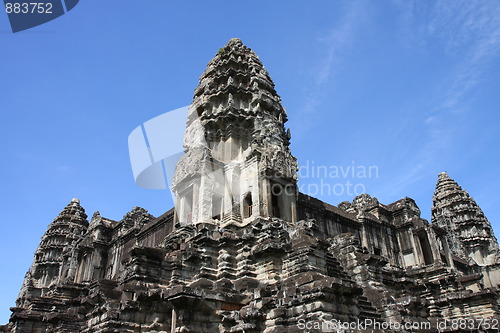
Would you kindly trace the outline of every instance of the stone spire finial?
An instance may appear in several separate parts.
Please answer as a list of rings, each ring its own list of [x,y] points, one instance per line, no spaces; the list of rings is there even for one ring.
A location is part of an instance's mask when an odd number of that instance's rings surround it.
[[[73,198],[70,202],[59,214],[55,219],[53,223],[62,222],[69,220],[74,221],[83,225],[88,226],[87,216],[84,208],[80,204],[80,200],[77,198]]]
[[[231,38],[228,42],[227,46],[228,45],[233,45],[242,46],[243,44],[241,40],[242,39],[236,38]]]
[[[446,172],[441,172],[438,176],[438,180],[436,185],[435,196],[441,196],[446,195],[450,191],[461,191],[462,189],[458,184],[457,182],[456,182],[451,178],[449,176]]]

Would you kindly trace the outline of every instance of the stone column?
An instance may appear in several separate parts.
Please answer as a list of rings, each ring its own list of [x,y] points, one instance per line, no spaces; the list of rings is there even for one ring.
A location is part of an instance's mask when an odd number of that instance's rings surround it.
[[[177,315],[175,309],[176,308],[172,308],[172,312],[171,325],[171,333],[176,333],[176,327]]]
[[[446,237],[443,237],[439,236],[440,239],[443,246],[443,249],[445,253],[448,263],[448,265],[454,269],[455,269],[455,266],[453,260],[452,254],[449,248],[449,246]]]
[[[290,196],[291,200],[291,205],[290,203],[291,209],[291,222],[297,222],[297,209],[296,196],[294,195],[292,195]]]
[[[268,217],[272,216],[272,203],[271,205],[272,200],[271,187],[270,180],[266,178],[262,178],[262,212],[259,213],[264,217]]]
[[[412,232],[414,231],[410,232],[412,233],[410,238],[414,249],[415,260],[418,265],[426,264],[425,263],[425,259],[424,261],[423,253],[421,248],[420,241],[418,238],[419,237]]]
[[[194,223],[199,221],[201,217],[202,209],[201,205],[202,201],[199,197],[203,195],[200,190],[200,185],[198,181],[193,182],[192,191],[192,197],[191,218],[191,224],[195,224]]]
[[[440,256],[438,247],[437,246],[437,237],[434,231],[431,227],[427,227],[426,230],[426,237],[428,238],[428,242],[431,249],[434,261],[435,262],[440,262],[442,261]]]
[[[359,220],[362,224],[361,237],[361,244],[363,248],[369,249],[369,245],[367,233],[366,226],[366,222],[364,218],[360,218]]]

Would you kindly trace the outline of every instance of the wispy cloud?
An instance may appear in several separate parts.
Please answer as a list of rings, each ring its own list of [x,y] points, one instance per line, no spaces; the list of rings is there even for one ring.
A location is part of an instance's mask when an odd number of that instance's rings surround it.
[[[428,99],[435,101],[428,112],[424,113],[425,138],[415,155],[413,167],[401,175],[395,186],[390,191],[401,191],[404,187],[416,182],[432,171],[436,161],[443,157],[452,146],[455,139],[463,128],[465,116],[470,111],[467,98],[468,94],[481,83],[493,59],[500,55],[500,8],[497,1],[470,1],[398,2],[404,22],[405,37],[412,43],[405,43],[423,54],[437,52],[454,64],[443,79],[433,89],[433,95]]]
[[[488,67],[488,63],[493,57],[498,56],[500,49],[500,8],[497,3],[476,1],[462,3],[452,2],[443,2],[433,20],[432,26],[439,26],[440,22],[449,22],[447,29],[439,29],[441,36],[446,31],[451,35],[447,40],[447,51],[450,53],[463,48],[467,48],[464,60],[456,71],[455,78],[446,94],[446,99],[441,107],[447,109],[451,109],[457,107],[458,103],[464,95],[481,81],[481,76]],[[457,8],[457,4],[462,4],[466,6]],[[455,8],[449,8],[453,4]]]
[[[301,108],[301,119],[299,119],[302,129],[310,129],[312,123],[309,122],[310,116],[315,113],[324,100],[329,81],[335,73],[335,68],[341,68],[345,55],[352,46],[356,38],[356,35],[366,15],[366,4],[364,5],[359,1],[350,1],[346,5],[340,18],[331,29],[321,34],[317,39],[317,48],[323,50],[324,55],[316,66],[312,68],[312,80],[307,95],[307,101]]]
[[[62,173],[70,173],[74,171],[73,167],[66,165],[59,165],[56,167],[57,171],[58,171]]]

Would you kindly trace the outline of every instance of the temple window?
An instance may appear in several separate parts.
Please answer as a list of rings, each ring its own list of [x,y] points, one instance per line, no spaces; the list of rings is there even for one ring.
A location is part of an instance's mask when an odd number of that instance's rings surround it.
[[[277,184],[273,184],[271,190],[271,199],[272,213],[273,217],[281,218],[280,200],[279,196],[282,195],[282,190],[281,186]]]
[[[184,222],[191,225],[192,221],[193,191],[190,187],[186,192],[182,198],[181,203],[181,209],[182,213],[181,218],[181,222]]]
[[[252,215],[253,204],[252,199],[252,195],[249,191],[245,197],[243,201],[243,216],[246,218],[251,217]]]
[[[222,216],[223,200],[223,198],[219,196],[213,196],[212,201],[213,202],[212,207],[212,219],[217,220],[221,220]]]
[[[421,247],[425,265],[429,265],[434,263],[433,255],[432,252],[431,247],[427,236],[426,234],[418,237]]]

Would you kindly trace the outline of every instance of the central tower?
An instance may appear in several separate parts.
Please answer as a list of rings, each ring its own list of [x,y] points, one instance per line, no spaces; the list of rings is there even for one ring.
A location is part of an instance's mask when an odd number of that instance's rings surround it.
[[[238,39],[233,37],[216,55],[208,64],[194,93],[193,101],[189,109],[184,142],[185,155],[178,162],[173,182],[173,190],[176,196],[176,220],[181,224],[209,223],[226,224],[246,224],[258,217],[267,218],[275,217],[288,221],[296,221],[297,163],[289,150],[290,132],[284,128],[287,117],[271,78],[256,54]]]

